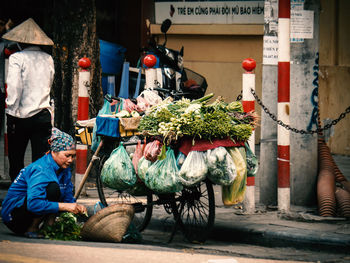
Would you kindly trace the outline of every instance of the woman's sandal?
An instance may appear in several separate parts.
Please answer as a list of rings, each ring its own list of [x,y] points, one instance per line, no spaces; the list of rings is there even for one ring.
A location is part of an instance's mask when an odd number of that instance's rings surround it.
[[[45,238],[45,236],[37,232],[25,232],[24,235],[25,237],[35,239],[41,239]]]

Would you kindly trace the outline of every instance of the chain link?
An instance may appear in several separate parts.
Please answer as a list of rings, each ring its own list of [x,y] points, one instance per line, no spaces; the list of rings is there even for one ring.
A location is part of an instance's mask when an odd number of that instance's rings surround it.
[[[241,90],[239,95],[237,96],[236,101],[241,101],[242,99],[242,90]]]
[[[258,104],[259,104],[266,114],[268,114],[271,119],[275,121],[279,125],[295,133],[306,134],[311,134],[320,133],[324,131],[325,130],[329,129],[333,126],[337,124],[341,119],[345,118],[348,113],[350,113],[350,106],[346,108],[344,112],[340,114],[338,118],[334,120],[330,123],[325,125],[323,128],[318,125],[316,130],[309,130],[311,131],[299,129],[294,128],[289,125],[284,123],[280,120],[277,119],[276,115],[270,112],[270,110],[265,106],[261,100],[257,95],[254,89],[251,89],[251,92]],[[241,96],[240,94],[237,98]],[[318,110],[318,115],[319,113],[319,108]]]

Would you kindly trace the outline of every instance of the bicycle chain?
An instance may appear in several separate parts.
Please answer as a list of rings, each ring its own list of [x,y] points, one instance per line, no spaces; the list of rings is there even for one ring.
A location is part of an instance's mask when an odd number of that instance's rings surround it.
[[[330,123],[325,125],[323,128],[318,125],[317,124],[318,128],[315,130],[310,130],[310,131],[294,128],[280,120],[272,113],[270,111],[263,103],[262,101],[257,95],[254,89],[251,89],[251,92],[258,104],[259,104],[266,114],[279,125],[295,133],[306,134],[311,134],[320,133],[330,128],[335,125],[349,113],[350,113],[350,106],[346,108],[344,112],[340,114],[338,118],[334,120]],[[237,100],[241,100],[242,98],[242,92],[241,90],[241,94],[238,95]],[[318,117],[319,115],[319,107],[318,110]]]

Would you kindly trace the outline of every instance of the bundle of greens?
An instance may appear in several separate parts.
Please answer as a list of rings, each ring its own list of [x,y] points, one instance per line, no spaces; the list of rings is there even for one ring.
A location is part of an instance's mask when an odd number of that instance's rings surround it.
[[[187,99],[183,99],[176,101],[165,100],[161,103],[150,108],[142,118],[138,129],[147,135],[162,135],[168,141],[173,141],[178,139],[183,136],[189,136],[195,139],[204,139],[211,140],[215,138],[224,138],[229,137],[235,141],[247,141],[256,125],[257,119],[257,115],[252,112],[243,112],[242,102],[236,101],[227,104],[222,98],[218,98],[214,103],[207,104],[208,100],[213,97],[213,93],[199,99],[191,101]]]
[[[42,234],[47,238],[57,240],[66,240],[64,241],[73,240],[81,240],[80,232],[82,227],[82,224],[78,223],[76,217],[73,213],[65,212],[59,215],[56,219],[53,225],[45,225],[40,231],[41,235]]]

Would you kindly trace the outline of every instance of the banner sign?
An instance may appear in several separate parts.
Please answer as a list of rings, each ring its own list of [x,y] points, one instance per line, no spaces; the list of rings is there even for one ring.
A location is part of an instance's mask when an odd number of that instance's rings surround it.
[[[264,0],[254,0],[256,1],[247,0],[245,1],[155,1],[155,10],[156,24],[161,24],[166,19],[170,19],[173,24],[264,24]]]

